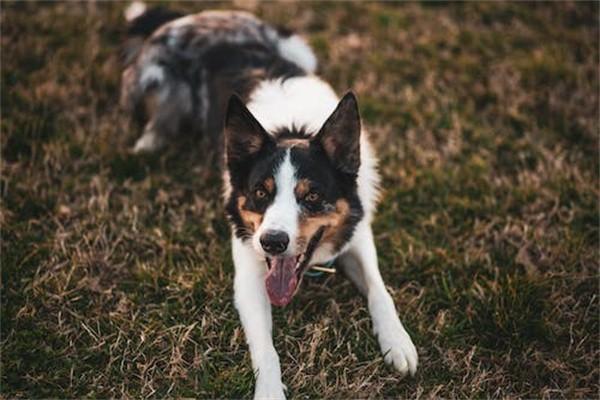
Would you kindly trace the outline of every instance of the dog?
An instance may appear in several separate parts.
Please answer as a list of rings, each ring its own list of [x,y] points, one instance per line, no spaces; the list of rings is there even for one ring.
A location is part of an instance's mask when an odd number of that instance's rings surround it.
[[[356,97],[351,91],[339,98],[331,87],[315,74],[317,64],[315,54],[301,37],[286,30],[273,27],[248,13],[235,11],[207,11],[187,16],[147,9],[140,3],[134,3],[127,11],[131,36],[125,53],[127,65],[122,77],[122,102],[140,125],[143,132],[134,147],[134,152],[155,151],[180,134],[200,132],[207,137],[223,138],[224,169],[223,178],[225,211],[232,228],[231,244],[235,270],[234,300],[244,331],[256,377],[254,398],[285,399],[279,357],[273,345],[271,307],[288,305],[298,291],[307,268],[334,260],[366,298],[373,325],[385,362],[391,364],[402,374],[415,374],[418,362],[415,346],[399,319],[395,306],[381,276],[371,224],[378,198],[379,177],[376,158],[366,132],[362,126]]]

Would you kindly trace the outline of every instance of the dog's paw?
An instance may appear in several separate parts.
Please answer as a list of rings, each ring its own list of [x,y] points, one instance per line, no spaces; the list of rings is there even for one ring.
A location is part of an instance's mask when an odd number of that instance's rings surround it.
[[[416,372],[418,363],[418,355],[415,347],[410,337],[403,327],[399,320],[377,327],[376,332],[381,350],[384,356],[384,360],[387,364],[391,364],[403,375],[409,373],[413,376]]]
[[[136,141],[135,145],[132,150],[133,154],[150,153],[154,152],[160,149],[164,146],[164,141],[159,135],[152,131],[147,131]]]
[[[256,382],[254,397],[255,400],[285,400],[284,387],[280,380],[272,379],[273,380],[265,379],[258,379]]]

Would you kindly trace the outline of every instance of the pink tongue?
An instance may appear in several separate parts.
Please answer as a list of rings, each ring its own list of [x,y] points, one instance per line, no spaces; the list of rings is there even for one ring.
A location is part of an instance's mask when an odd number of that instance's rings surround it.
[[[298,282],[295,270],[296,262],[296,257],[280,257],[270,259],[271,267],[266,277],[266,286],[270,301],[273,305],[280,306],[285,306],[290,302],[295,292]]]

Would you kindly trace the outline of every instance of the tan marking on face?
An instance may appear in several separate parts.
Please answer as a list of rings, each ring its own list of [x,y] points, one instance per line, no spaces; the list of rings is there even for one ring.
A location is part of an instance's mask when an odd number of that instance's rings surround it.
[[[280,139],[276,144],[280,147],[296,147],[307,148],[309,145],[309,140],[307,139],[293,138],[290,138],[286,139]]]
[[[244,196],[240,196],[237,201],[238,205],[238,209],[242,220],[245,226],[253,232],[255,232],[258,228],[262,222],[263,215],[259,213],[245,209],[244,207],[248,199]]]
[[[308,193],[310,190],[310,181],[307,179],[300,179],[297,184],[294,190],[295,194],[296,194],[297,198],[304,198]]]
[[[324,227],[323,235],[321,239],[321,243],[335,243],[341,231],[342,226],[350,213],[350,207],[347,201],[343,199],[339,199],[336,203],[334,210],[314,216],[305,216],[300,219],[299,238],[298,242],[306,245],[315,234],[319,228]]]
[[[272,177],[268,177],[263,183],[263,185],[267,191],[271,194],[272,194],[275,188],[275,183],[273,178]]]

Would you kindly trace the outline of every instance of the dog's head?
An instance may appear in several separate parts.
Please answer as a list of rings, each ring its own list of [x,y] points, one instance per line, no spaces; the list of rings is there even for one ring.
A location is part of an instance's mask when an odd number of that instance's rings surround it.
[[[271,302],[275,305],[286,305],[296,293],[305,270],[313,263],[327,261],[341,250],[350,239],[356,225],[364,215],[357,191],[357,177],[360,164],[360,120],[356,100],[352,93],[348,93],[342,99],[318,132],[286,131],[268,134],[238,97],[234,96],[229,102],[225,125],[226,159],[230,188],[226,209],[238,237],[250,242],[259,256],[264,258],[268,268],[266,287]]]

